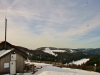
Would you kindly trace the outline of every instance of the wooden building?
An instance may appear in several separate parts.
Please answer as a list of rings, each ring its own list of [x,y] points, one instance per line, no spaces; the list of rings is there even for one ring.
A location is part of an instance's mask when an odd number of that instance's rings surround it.
[[[24,60],[25,62],[25,58],[26,60],[28,56],[26,52],[25,52],[13,45],[7,42],[6,43],[6,51],[4,47],[5,42],[4,41],[0,43],[0,74],[9,73],[10,73],[11,65],[13,65],[13,63],[11,61],[14,61],[12,60],[16,61],[15,65],[16,67],[15,66],[16,70],[16,73],[22,73],[25,71],[23,69],[25,65]],[[13,57],[13,60],[12,59]],[[15,59],[16,59],[17,60],[15,60]],[[13,68],[12,67],[12,69],[13,69]]]

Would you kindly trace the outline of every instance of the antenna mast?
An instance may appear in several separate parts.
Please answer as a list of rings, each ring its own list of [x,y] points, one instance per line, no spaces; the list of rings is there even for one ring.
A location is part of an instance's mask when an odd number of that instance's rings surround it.
[[[7,11],[7,2],[6,4],[6,8],[5,19],[5,51],[7,49],[6,44],[6,40],[7,28],[7,21],[6,17]]]
[[[6,49],[6,40],[7,28],[7,20],[5,16],[5,51]]]

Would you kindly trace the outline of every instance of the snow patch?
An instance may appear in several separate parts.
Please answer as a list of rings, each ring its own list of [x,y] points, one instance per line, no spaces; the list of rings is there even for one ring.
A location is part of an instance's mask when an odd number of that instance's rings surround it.
[[[68,64],[73,64],[80,65],[87,62],[88,61],[90,60],[85,58],[77,61],[74,61]]]
[[[45,48],[45,50],[42,50],[46,53],[51,54],[55,56],[56,56],[58,55],[53,52],[66,52],[66,50],[50,50],[49,48]]]
[[[73,53],[74,51],[70,49],[70,52]]]
[[[66,50],[52,50],[52,52],[66,52]]]
[[[57,56],[57,54],[53,53],[53,51],[48,48],[45,48],[45,50],[43,50],[44,52],[52,55]]]

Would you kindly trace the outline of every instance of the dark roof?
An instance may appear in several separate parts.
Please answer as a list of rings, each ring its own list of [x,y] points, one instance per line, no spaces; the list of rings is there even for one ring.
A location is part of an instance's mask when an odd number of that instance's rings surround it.
[[[14,48],[14,50],[18,52],[18,51],[22,54],[26,56],[28,56],[28,54],[22,50],[13,45],[6,41],[6,44],[13,48]],[[0,45],[5,44],[5,41],[2,41],[0,44]]]

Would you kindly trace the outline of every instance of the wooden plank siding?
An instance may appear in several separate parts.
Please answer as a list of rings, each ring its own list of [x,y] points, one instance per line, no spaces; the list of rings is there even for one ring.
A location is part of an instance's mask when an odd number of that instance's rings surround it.
[[[10,73],[10,64],[11,58],[11,54],[9,54],[4,57],[0,59],[0,74],[9,73]],[[23,68],[25,64],[24,65],[24,60],[25,60],[20,54],[16,53],[17,60],[16,61],[16,71],[19,73],[23,73],[23,71],[24,73]],[[4,63],[9,63],[9,68],[4,68]]]
[[[4,63],[9,63],[9,62],[11,59],[11,54],[8,55],[4,57],[5,58],[0,59],[0,73],[9,73],[10,69],[11,68],[4,68]]]
[[[23,69],[25,64],[24,63],[24,58],[20,55],[17,53],[17,61],[16,68],[18,73],[23,73],[24,72]]]

